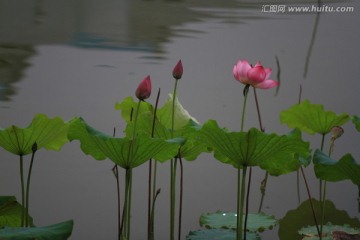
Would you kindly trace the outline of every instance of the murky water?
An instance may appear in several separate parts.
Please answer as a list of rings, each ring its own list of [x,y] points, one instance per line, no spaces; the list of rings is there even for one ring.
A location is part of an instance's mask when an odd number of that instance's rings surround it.
[[[289,13],[288,6],[316,6],[316,1],[300,1],[291,5],[278,1],[250,3],[239,1],[100,1],[12,1],[0,0],[0,126],[4,128],[12,124],[26,126],[37,112],[52,116],[61,116],[65,121],[80,115],[96,129],[110,133],[115,126],[119,134],[124,125],[119,112],[114,110],[114,104],[133,94],[138,84],[149,73],[155,90],[161,88],[161,105],[173,89],[172,69],[180,58],[184,65],[184,74],[178,86],[179,99],[185,108],[201,122],[216,118],[220,125],[239,131],[242,102],[242,86],[232,78],[232,68],[238,59],[248,59],[254,64],[258,59],[267,67],[273,68],[272,78],[276,79],[276,56],[279,60],[281,69],[281,87],[276,97],[275,90],[257,91],[266,132],[286,133],[289,129],[279,123],[279,113],[298,101],[299,87],[302,86],[302,99],[307,99],[337,113],[359,114],[359,81],[360,31],[358,27],[360,5],[359,1],[323,1],[322,6],[353,7],[353,12],[321,12],[316,32],[313,36],[317,13]],[[113,164],[109,161],[96,161],[82,153],[78,141],[64,145],[62,152],[39,151],[33,173],[31,200],[31,214],[39,227],[73,218],[75,223],[72,239],[116,239],[116,200],[115,181],[111,171]],[[236,170],[230,166],[221,164],[208,154],[203,154],[195,162],[185,162],[183,235],[199,228],[198,219],[201,213],[221,210],[232,211],[236,209]],[[263,211],[281,219],[289,209],[297,208],[296,173],[269,179]],[[134,170],[133,239],[146,239],[147,164]],[[157,207],[156,239],[168,239],[169,218],[169,164],[159,165],[159,186],[162,190]],[[329,184],[328,198],[352,217],[359,217],[356,186],[347,181]],[[19,195],[18,159],[0,149],[0,195]],[[349,152],[359,161],[360,157],[360,135],[350,123],[344,126],[345,134],[338,142],[333,157],[337,158]],[[259,169],[254,169],[250,210],[256,213],[260,198],[259,184],[265,174]],[[255,104],[251,96],[248,103],[245,128],[257,127]],[[317,184],[310,165],[306,170],[307,176],[312,179],[311,189],[317,197]],[[277,229],[263,233],[263,239],[277,239]],[[308,136],[314,149],[320,146],[320,136]],[[313,40],[313,45],[306,74],[304,74],[309,47]],[[272,11],[274,6],[286,6],[284,14],[280,9]],[[305,187],[301,183],[301,199],[305,199]],[[156,101],[154,95],[148,101]]]

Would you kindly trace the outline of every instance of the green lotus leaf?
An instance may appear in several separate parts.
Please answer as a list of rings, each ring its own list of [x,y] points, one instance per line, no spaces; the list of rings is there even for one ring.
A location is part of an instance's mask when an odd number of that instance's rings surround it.
[[[122,102],[118,103],[115,104],[115,109],[117,110],[121,110],[121,115],[124,120],[128,123],[131,122],[134,115],[139,104],[137,100],[136,103],[130,95],[129,97],[125,98]],[[151,112],[153,111],[153,107],[150,103],[143,101],[140,105],[139,114],[141,114],[147,112]]]
[[[330,157],[319,150],[315,150],[313,161],[314,163],[314,170],[317,177],[323,180],[334,182],[345,180],[350,180],[360,188],[360,166],[353,158],[350,153],[345,155],[338,161],[331,159]]]
[[[314,225],[313,215],[310,203],[308,199],[299,205],[296,209],[288,211],[284,217],[279,222],[279,240],[286,240],[290,239],[294,240],[298,240],[302,239],[301,235],[297,232],[302,228],[310,225]],[[335,225],[342,225],[347,224],[352,227],[358,228],[360,227],[360,223],[359,219],[355,218],[350,218],[346,211],[336,209],[335,205],[330,201],[326,199],[324,206],[324,212],[326,213],[324,216],[324,223],[330,222]],[[312,199],[312,201],[317,219],[321,219],[322,214],[321,213],[322,206],[320,201]]]
[[[202,214],[200,218],[200,226],[211,229],[231,229],[235,230],[237,223],[237,217],[236,213],[228,212],[224,212],[218,211],[220,212]],[[255,214],[248,214],[247,231],[254,232],[262,232],[266,229],[271,229],[277,224],[277,220],[272,216],[267,215],[263,213]]]
[[[0,230],[0,239],[3,240],[35,240],[33,239],[40,240],[63,240],[68,239],[71,235],[73,227],[73,220],[68,221],[43,227],[6,227]]]
[[[32,153],[32,148],[35,142],[38,148],[36,149],[44,148],[48,150],[60,150],[63,145],[68,141],[67,136],[68,126],[62,119],[58,117],[51,119],[43,114],[36,114],[31,123],[28,127],[24,128],[20,128],[16,126],[11,126],[5,129],[0,129],[0,146],[6,150],[14,154],[19,155],[26,155]]]
[[[329,133],[334,126],[340,126],[344,124],[350,120],[350,115],[343,113],[345,114],[336,115],[336,113],[329,111],[325,111],[323,105],[313,104],[308,101],[309,100],[305,100],[298,104],[294,105],[287,110],[282,111],[280,115],[280,119],[281,123],[287,124],[291,128],[298,128],[303,131],[313,134],[317,133],[321,134],[325,134]]]
[[[178,129],[173,132],[168,128],[156,117],[154,118],[153,112],[144,112],[140,115],[139,115],[136,127],[137,127],[137,131],[142,132],[150,136],[154,136],[156,138],[168,139],[173,138],[179,138],[184,139],[184,143],[181,146],[180,153],[181,157],[187,160],[194,160],[203,152],[208,152],[206,146],[197,140],[197,129],[201,128],[198,123],[194,121],[190,118],[187,123],[187,124]],[[127,136],[131,136],[134,128],[134,123],[129,122],[125,130]],[[155,123],[153,128],[153,122]]]
[[[322,239],[325,240],[333,240],[333,233],[335,232],[339,232],[346,233],[347,237],[350,237],[348,238],[343,238],[346,239],[359,239],[360,237],[360,229],[351,227],[348,225],[339,226],[341,225],[334,225],[330,223],[325,224],[327,225],[323,225],[322,232]],[[310,226],[302,228],[297,232],[304,237],[303,239],[319,240],[317,229],[315,226]],[[352,234],[353,238],[350,238]]]
[[[291,172],[297,170],[305,160],[303,159],[308,159],[310,155],[309,144],[305,142],[295,134],[285,135],[279,136],[275,134],[267,134],[254,128],[251,129],[247,132],[229,132],[225,129],[221,129],[214,120],[210,120],[205,123],[198,133],[199,140],[209,147],[213,149],[215,158],[224,163],[230,164],[237,168],[241,168],[244,166],[258,166],[267,171],[272,175],[279,175]]]
[[[360,132],[360,117],[358,116],[353,116],[352,118],[352,122],[353,122],[356,128],[356,130]]]
[[[0,229],[5,226],[12,227],[17,227],[21,225],[21,218],[23,211],[23,207],[17,202],[15,197],[13,196],[0,196]],[[29,217],[29,224],[33,226],[33,221],[31,217]]]
[[[175,118],[174,125],[174,130],[178,130],[187,125],[190,119],[194,122],[198,123],[198,121],[188,113],[188,112],[180,103],[178,99],[179,98],[175,98],[175,107],[174,120]],[[172,94],[169,94],[169,98],[168,99],[163,106],[158,111],[157,117],[158,117],[160,122],[167,128],[172,130],[172,120],[173,102],[173,98]]]
[[[140,134],[133,140],[126,137],[124,138],[115,138],[98,131],[90,126],[81,118],[76,118],[71,121],[69,131],[69,139],[72,140],[78,139],[81,143],[81,148],[84,153],[92,156],[97,160],[103,160],[107,158],[125,169],[134,168],[142,164],[151,158],[161,161],[165,159],[169,159],[176,155],[179,147],[178,141],[172,140],[167,141],[160,139],[152,138],[144,134]]]
[[[236,233],[234,230],[224,229],[201,229],[203,230],[190,231],[188,235],[186,236],[186,240],[232,240],[236,239]],[[246,235],[246,239],[249,240],[259,240],[261,239],[259,235],[255,233],[247,232]]]

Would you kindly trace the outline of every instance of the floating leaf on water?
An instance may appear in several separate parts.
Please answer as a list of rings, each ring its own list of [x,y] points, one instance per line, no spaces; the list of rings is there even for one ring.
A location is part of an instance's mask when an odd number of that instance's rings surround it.
[[[237,217],[236,213],[228,212],[224,212],[218,211],[220,212],[202,214],[200,217],[200,226],[210,229],[231,229],[235,230],[237,225]],[[251,232],[262,232],[266,229],[271,229],[277,224],[277,220],[273,216],[267,215],[263,213],[255,214],[248,214],[247,230]]]
[[[73,227],[73,220],[68,221],[43,227],[6,227],[0,230],[0,240],[32,240],[34,239],[39,240],[63,240],[68,239],[71,235]]]
[[[344,235],[357,237],[359,238],[356,239],[360,239],[360,229],[358,228],[354,228],[347,225],[339,226],[341,225],[334,225],[330,223],[324,224],[322,229],[323,233],[323,238],[321,239],[327,240],[325,239],[333,240],[333,232],[339,232],[346,233],[342,235]],[[298,231],[300,235],[302,235],[304,239],[308,240],[309,239],[317,240],[321,238],[318,237],[317,228],[314,226],[310,226],[302,228]],[[347,239],[355,239],[357,238],[344,238]]]
[[[224,229],[201,229],[203,230],[190,231],[188,235],[186,236],[186,240],[232,240],[236,239],[236,233],[234,230]],[[259,235],[255,233],[250,232],[246,232],[246,239],[249,240],[259,240],[261,239]]]

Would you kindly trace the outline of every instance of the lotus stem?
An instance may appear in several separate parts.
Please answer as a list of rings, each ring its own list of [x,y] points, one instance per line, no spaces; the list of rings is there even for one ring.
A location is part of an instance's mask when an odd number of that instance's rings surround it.
[[[23,165],[23,156],[24,155],[20,154],[20,173],[21,191],[21,202],[22,206],[21,221],[21,227],[24,227],[25,219],[25,210],[26,212],[25,205],[25,193],[24,182]]]
[[[29,168],[28,173],[27,183],[26,190],[25,211],[25,227],[28,227],[29,225],[29,202],[30,184],[32,170],[35,154],[35,153],[37,150],[37,146],[36,142],[35,142],[32,147],[32,154]]]
[[[238,196],[237,221],[237,230],[236,239],[239,240],[246,240],[246,229],[243,229],[243,214],[245,197],[246,179],[246,174],[247,166],[243,166],[242,173],[242,175],[239,167],[238,170],[238,186],[237,188],[238,192]]]

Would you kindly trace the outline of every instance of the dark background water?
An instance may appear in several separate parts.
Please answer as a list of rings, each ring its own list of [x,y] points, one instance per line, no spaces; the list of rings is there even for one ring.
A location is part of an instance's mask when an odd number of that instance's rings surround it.
[[[235,131],[240,129],[243,86],[233,79],[232,68],[238,59],[247,59],[253,63],[259,60],[267,67],[273,68],[272,78],[276,79],[277,66],[275,56],[279,58],[281,69],[281,86],[276,97],[275,90],[257,91],[266,132],[286,133],[290,130],[279,122],[279,113],[298,101],[299,87],[302,86],[302,99],[307,99],[339,114],[359,115],[359,81],[360,31],[358,27],[360,5],[358,1],[322,1],[322,6],[354,7],[354,12],[320,13],[306,76],[304,74],[309,47],[312,41],[317,13],[262,12],[265,3],[258,1],[176,1],[91,1],[40,1],[0,0],[0,127],[4,128],[12,124],[24,127],[29,124],[36,113],[44,113],[51,117],[59,116],[66,120],[79,115],[97,129],[110,134],[115,126],[119,134],[125,125],[118,111],[114,110],[114,104],[133,94],[138,83],[150,73],[154,91],[161,87],[160,105],[166,100],[173,87],[172,69],[178,60],[183,59],[184,74],[178,85],[178,96],[183,106],[201,123],[214,118],[220,125]],[[82,153],[78,141],[64,145],[61,152],[39,150],[34,168],[31,195],[31,214],[39,227],[73,218],[75,223],[72,239],[116,239],[116,200],[115,181],[111,171],[113,164],[109,161],[96,161]],[[220,210],[231,211],[236,210],[236,171],[233,167],[219,163],[209,154],[202,154],[195,162],[185,162],[183,236],[199,227],[198,219],[201,213]],[[270,177],[263,210],[281,219],[289,209],[297,208],[296,172],[284,176]],[[147,163],[134,170],[133,239],[145,239],[146,229]],[[159,186],[162,190],[157,205],[156,239],[168,239],[169,216],[169,164],[159,165]],[[328,198],[352,217],[359,217],[356,186],[348,181],[328,184]],[[0,195],[20,195],[17,158],[0,149]],[[350,151],[357,161],[360,157],[360,135],[349,122],[344,126],[345,134],[338,141],[333,155],[335,159]],[[260,198],[259,186],[265,172],[254,168],[250,210],[256,213]],[[245,128],[258,127],[254,100],[250,95],[246,116]],[[318,185],[310,165],[305,171],[311,182],[312,193],[317,196]],[[320,136],[305,136],[314,149],[320,147]],[[292,1],[294,6],[315,6],[318,1]],[[277,229],[263,233],[263,239],[277,239]],[[267,1],[266,4],[292,6],[283,1]],[[305,200],[305,188],[301,182],[301,199]],[[155,102],[155,93],[148,101]]]

